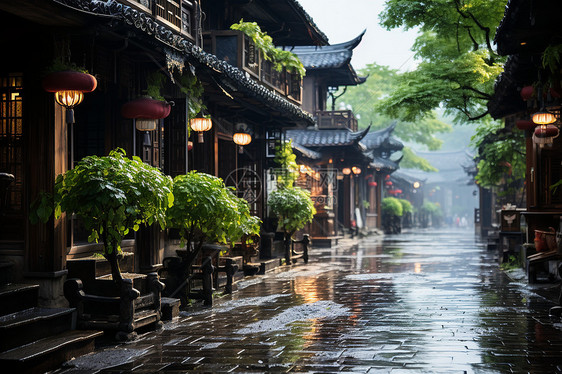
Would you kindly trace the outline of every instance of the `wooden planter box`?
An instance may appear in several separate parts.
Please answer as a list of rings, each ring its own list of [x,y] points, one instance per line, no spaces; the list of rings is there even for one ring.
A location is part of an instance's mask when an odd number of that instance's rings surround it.
[[[156,327],[161,326],[161,293],[164,288],[164,284],[160,282],[157,273],[144,274],[124,273],[124,279],[120,285],[116,284],[109,275],[100,278],[85,280],[74,278],[68,279],[64,285],[64,294],[71,306],[77,310],[77,329],[94,329],[115,331],[117,340],[128,340],[134,337],[138,328],[149,325]]]

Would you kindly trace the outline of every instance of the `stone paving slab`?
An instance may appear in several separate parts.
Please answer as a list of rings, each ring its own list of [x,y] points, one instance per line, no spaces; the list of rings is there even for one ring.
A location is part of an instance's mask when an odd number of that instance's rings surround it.
[[[108,345],[101,347],[89,358],[83,357],[67,364],[56,373],[140,373],[231,372],[346,373],[562,373],[562,321],[550,318],[547,312],[554,302],[520,279],[509,278],[499,270],[485,244],[477,241],[471,231],[444,231],[439,232],[417,231],[398,236],[372,237],[329,249],[312,249],[310,264],[286,267],[238,282],[238,292],[217,299],[213,308],[195,308],[182,312],[177,320],[167,324],[161,330],[144,334],[137,341],[116,346]],[[109,364],[101,359],[96,367],[96,354],[115,355]]]

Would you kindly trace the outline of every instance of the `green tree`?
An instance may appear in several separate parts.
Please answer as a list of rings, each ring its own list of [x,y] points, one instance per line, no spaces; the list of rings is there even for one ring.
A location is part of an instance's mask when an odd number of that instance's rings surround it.
[[[417,121],[432,115],[435,108],[443,107],[446,114],[452,116],[455,123],[461,124],[473,121],[478,122],[477,133],[472,144],[479,150],[477,180],[483,185],[489,186],[501,184],[510,190],[522,181],[513,181],[521,176],[519,166],[524,163],[520,134],[496,132],[501,126],[493,123],[488,115],[487,104],[493,95],[496,78],[503,70],[505,58],[497,54],[492,45],[496,29],[504,14],[507,0],[428,0],[423,2],[404,0],[387,0],[384,12],[380,16],[381,24],[388,29],[399,28],[409,29],[416,28],[420,31],[412,50],[420,62],[416,70],[400,75],[396,88],[390,95],[379,102],[378,107],[383,113],[409,121]],[[507,178],[503,178],[506,162],[512,166],[512,174]],[[495,133],[500,136],[489,135]]]
[[[503,16],[507,0],[430,0],[421,2],[406,0],[386,0],[385,9],[380,16],[381,24],[388,29],[399,28],[409,29],[418,28],[419,34],[413,47],[416,57],[420,62],[416,70],[401,75],[396,89],[391,95],[380,102],[379,106],[384,113],[409,121],[416,121],[424,118],[436,108],[442,106],[460,122],[483,118],[487,113],[486,104],[493,92],[493,85],[497,76],[501,73],[505,58],[499,56],[492,47],[495,30]]]
[[[395,90],[401,75],[395,70],[374,63],[368,64],[366,68],[359,70],[359,75],[368,76],[367,82],[357,86],[348,88],[342,98],[341,106],[345,107],[350,106],[359,119],[359,128],[365,128],[371,124],[372,131],[386,127],[400,116],[386,114],[378,104]],[[398,120],[394,135],[403,141],[421,144],[425,146],[430,150],[436,150],[441,147],[442,141],[435,137],[435,134],[451,131],[451,126],[440,120],[433,113],[420,121],[415,122],[402,120]],[[405,165],[409,168],[416,168],[427,171],[437,171],[422,158],[417,156],[409,147],[404,147],[404,158],[400,165]]]
[[[478,170],[476,177],[476,181],[480,186],[488,188],[501,185],[503,188],[498,192],[498,196],[506,202],[512,203],[517,202],[520,204],[523,198],[525,173],[526,169],[525,148],[525,141],[524,132],[516,130],[512,131],[504,128],[500,123],[490,121],[483,124],[478,127],[475,135],[473,136],[472,141],[478,148],[477,162]]]
[[[91,233],[87,239],[91,242],[97,242],[101,239],[104,244],[104,255],[110,264],[114,281],[118,281],[122,279],[117,259],[122,239],[132,230],[137,231],[141,224],[151,225],[157,221],[163,229],[166,223],[166,209],[173,205],[172,179],[162,174],[158,169],[144,163],[136,156],[131,159],[127,158],[123,149],[116,149],[106,157],[88,156],[77,163],[74,169],[69,170],[56,178],[53,197],[44,193],[32,210],[32,222],[39,221],[46,222],[53,213],[56,219],[61,217],[62,212],[75,213],[80,219],[85,229]]]
[[[223,180],[217,177],[195,171],[192,171],[185,175],[179,175],[173,180],[174,205],[167,210],[168,227],[178,229],[183,242],[187,243],[187,248],[190,263],[194,260],[205,242],[213,242],[225,244],[231,244],[244,236],[258,235],[261,221],[250,213],[248,203],[244,200],[235,196],[229,188],[225,186]]]
[[[316,212],[313,201],[310,197],[310,192],[299,187],[291,187],[289,188],[281,188],[276,190],[271,193],[268,200],[268,204],[274,214],[279,217],[279,226],[283,229],[285,237],[285,245],[290,244],[291,236],[298,230],[304,227],[307,223],[311,222]]]

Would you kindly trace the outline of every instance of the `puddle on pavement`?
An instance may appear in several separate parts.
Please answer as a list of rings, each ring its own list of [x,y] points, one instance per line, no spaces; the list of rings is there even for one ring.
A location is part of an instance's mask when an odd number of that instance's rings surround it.
[[[270,319],[258,321],[238,330],[233,333],[238,334],[251,334],[275,331],[286,330],[289,324],[296,322],[314,319],[331,319],[350,314],[350,309],[331,301],[318,301],[314,303],[291,307]]]

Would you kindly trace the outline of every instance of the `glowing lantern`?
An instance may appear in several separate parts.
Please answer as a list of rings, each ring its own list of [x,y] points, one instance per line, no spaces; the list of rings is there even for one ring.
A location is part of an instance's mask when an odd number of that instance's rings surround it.
[[[554,115],[543,108],[540,111],[533,114],[532,119],[533,122],[538,125],[547,125],[556,122],[556,119]]]
[[[83,98],[83,93],[95,91],[97,85],[97,81],[95,77],[89,74],[75,71],[61,71],[57,72],[51,73],[44,78],[42,84],[46,92],[55,92],[55,99],[58,104],[66,108],[66,123],[74,123],[74,115],[73,108],[82,102]]]
[[[346,167],[347,168],[343,168],[342,171],[342,173],[345,175],[350,175],[351,173],[351,169]]]
[[[238,145],[239,147],[239,153],[243,153],[243,146],[251,143],[252,139],[251,135],[247,133],[243,132],[237,132],[239,133],[234,133],[233,138],[234,143]]]
[[[191,129],[197,132],[198,134],[198,140],[199,144],[204,142],[203,132],[208,131],[212,128],[212,122],[210,118],[200,117],[195,118],[191,119],[190,123]]]

